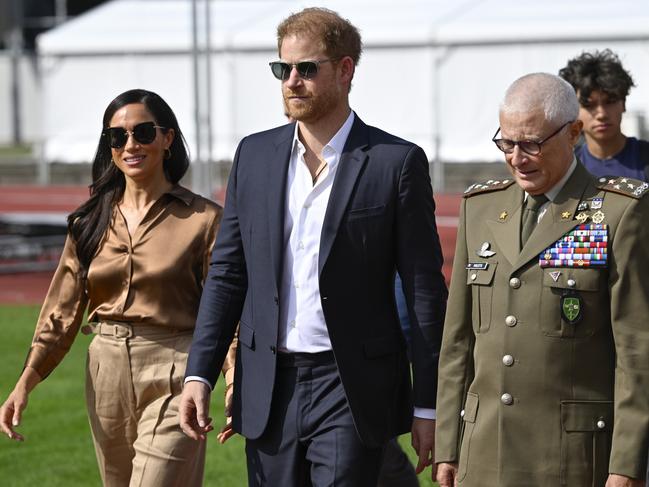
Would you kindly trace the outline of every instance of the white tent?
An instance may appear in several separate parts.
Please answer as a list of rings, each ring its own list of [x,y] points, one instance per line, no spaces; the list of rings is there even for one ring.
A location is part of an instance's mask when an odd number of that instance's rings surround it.
[[[627,102],[627,122],[642,119],[649,109],[649,2],[634,0],[544,0],[456,0],[322,0],[317,5],[334,9],[360,28],[365,47],[351,93],[351,105],[364,120],[422,145],[430,158],[447,162],[499,160],[501,156],[489,140],[497,128],[497,106],[505,89],[517,76],[534,71],[557,72],[568,59],[585,50],[610,48],[617,52],[637,83]],[[103,109],[114,96],[128,88],[143,87],[157,92],[170,102],[191,145],[195,134],[191,47],[191,0],[114,0],[38,37],[42,76],[44,156],[47,160],[68,161],[91,160],[97,142]],[[212,103],[214,159],[231,159],[238,141],[247,134],[284,123],[279,82],[272,77],[267,63],[277,58],[275,26],[290,13],[314,4],[298,1],[213,1],[211,5]],[[627,127],[631,136],[637,130]]]

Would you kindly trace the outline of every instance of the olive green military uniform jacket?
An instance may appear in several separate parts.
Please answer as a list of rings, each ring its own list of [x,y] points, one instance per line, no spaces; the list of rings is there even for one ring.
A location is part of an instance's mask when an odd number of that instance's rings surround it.
[[[513,181],[493,181],[469,187],[462,204],[449,301],[440,360],[437,408],[436,462],[459,462],[459,486],[514,487],[537,486],[603,486],[609,472],[642,479],[645,474],[649,435],[649,197],[645,197],[649,184],[627,178],[595,180],[580,163],[549,207],[521,251],[519,234],[524,193]],[[589,260],[576,258],[571,264],[542,267],[539,262],[549,256],[555,243],[581,239],[569,236],[580,225],[600,223],[599,246]]]

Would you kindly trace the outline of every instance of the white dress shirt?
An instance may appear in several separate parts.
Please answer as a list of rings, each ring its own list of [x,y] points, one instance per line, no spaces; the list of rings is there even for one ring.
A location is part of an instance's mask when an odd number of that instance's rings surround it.
[[[332,348],[321,303],[319,285],[318,264],[320,244],[323,224],[335,176],[342,152],[352,127],[355,115],[351,110],[349,116],[338,131],[323,148],[320,157],[326,163],[315,183],[304,159],[305,148],[298,136],[298,122],[295,129],[292,149],[287,176],[287,184],[284,226],[284,255],[281,288],[278,349],[285,352],[304,352],[313,353],[331,350]]]

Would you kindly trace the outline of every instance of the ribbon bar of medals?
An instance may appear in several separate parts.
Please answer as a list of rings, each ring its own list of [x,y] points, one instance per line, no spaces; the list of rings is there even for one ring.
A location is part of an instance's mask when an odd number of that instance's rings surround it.
[[[607,265],[608,226],[604,224],[580,224],[539,255],[539,266],[544,267],[592,267],[597,266],[602,267]]]

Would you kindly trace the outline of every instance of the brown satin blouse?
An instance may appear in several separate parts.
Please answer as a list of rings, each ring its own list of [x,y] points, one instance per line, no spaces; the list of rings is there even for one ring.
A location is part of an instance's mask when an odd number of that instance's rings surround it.
[[[88,308],[88,322],[107,320],[129,322],[135,327],[138,323],[178,329],[193,329],[211,251],[223,210],[218,205],[180,186],[176,186],[153,204],[133,235],[129,235],[125,218],[116,206],[105,238],[89,267],[87,283],[81,279],[74,241],[69,235],[40,314],[26,365],[35,369],[42,377],[46,377],[58,364],[69,350],[80,327],[85,309]]]

